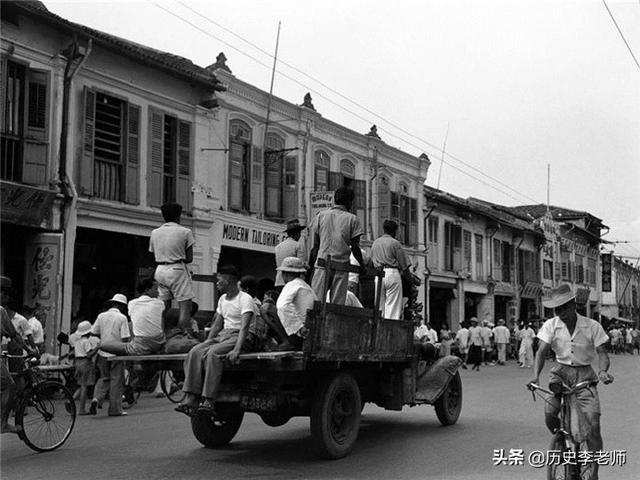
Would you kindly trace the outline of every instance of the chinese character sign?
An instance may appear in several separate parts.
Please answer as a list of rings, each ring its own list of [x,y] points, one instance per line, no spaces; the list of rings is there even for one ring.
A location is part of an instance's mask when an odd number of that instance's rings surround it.
[[[606,253],[601,255],[602,263],[602,292],[611,292],[612,286],[612,253]]]

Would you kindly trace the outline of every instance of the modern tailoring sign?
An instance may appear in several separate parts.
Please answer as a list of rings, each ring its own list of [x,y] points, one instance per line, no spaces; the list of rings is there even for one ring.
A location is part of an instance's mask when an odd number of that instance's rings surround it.
[[[3,221],[29,226],[40,227],[44,221],[51,222],[51,208],[57,192],[1,181],[1,216]]]
[[[314,218],[316,214],[320,211],[330,208],[334,206],[334,191],[311,191],[310,196],[311,218]]]
[[[240,248],[267,251],[272,253],[276,245],[284,239],[284,233],[270,230],[239,225],[231,223],[223,223],[222,228],[222,244],[226,246],[232,246]]]

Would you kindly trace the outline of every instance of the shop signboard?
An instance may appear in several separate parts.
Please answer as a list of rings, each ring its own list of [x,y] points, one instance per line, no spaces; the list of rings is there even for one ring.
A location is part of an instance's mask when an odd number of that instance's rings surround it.
[[[1,198],[1,205],[0,209],[2,221],[28,226],[41,227],[43,222],[47,222],[47,227],[50,227],[52,207],[57,192],[14,183],[3,181],[0,182]]]
[[[318,212],[330,208],[334,206],[334,191],[311,191],[310,194],[310,200],[311,214],[310,218],[314,218]]]
[[[605,253],[601,255],[602,261],[602,292],[612,292],[612,253]]]
[[[246,249],[273,253],[275,248],[284,238],[285,234],[281,230],[280,232],[268,229],[253,226],[241,225],[225,221],[222,225],[222,245]]]

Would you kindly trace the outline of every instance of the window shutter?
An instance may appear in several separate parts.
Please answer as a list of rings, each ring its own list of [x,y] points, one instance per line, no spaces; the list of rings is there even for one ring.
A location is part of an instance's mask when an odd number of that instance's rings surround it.
[[[418,227],[417,204],[417,199],[411,197],[410,202],[410,236],[409,243],[414,246],[417,246],[418,242]]]
[[[82,152],[79,165],[79,193],[88,196],[93,196],[93,190],[94,154],[95,113],[95,91],[85,86],[84,91],[84,122]]]
[[[296,218],[298,215],[298,199],[297,176],[297,158],[294,156],[289,156],[284,158],[284,181],[283,204],[283,216],[285,219]]]
[[[47,183],[47,153],[48,149],[47,120],[47,73],[30,70],[27,88],[27,130],[24,147],[23,179],[24,183],[42,185]]]
[[[245,155],[245,145],[237,142],[231,142],[229,153],[229,209],[240,210],[242,207],[242,194],[243,190],[242,179],[243,159]]]
[[[277,153],[268,156],[266,160],[266,199],[265,214],[269,217],[282,217],[282,211],[281,206],[282,204],[282,191],[283,183],[282,179],[283,169],[283,163],[281,154]]]
[[[378,235],[380,236],[384,234],[383,229],[383,222],[390,218],[390,191],[388,181],[385,177],[381,177],[378,183],[377,201],[378,203]]]
[[[354,191],[355,195],[354,206],[354,212],[359,219],[364,230],[365,234],[363,238],[367,237],[366,232],[367,232],[366,223],[366,180],[354,180]]]
[[[5,110],[7,102],[6,96],[7,74],[7,57],[2,55],[0,58],[0,132],[5,132]]]
[[[259,213],[262,211],[261,206],[263,194],[264,161],[262,148],[253,145],[252,153],[251,180],[249,195],[250,195],[249,208],[250,212],[255,213]]]
[[[126,151],[126,181],[125,202],[132,204],[139,204],[139,186],[140,182],[139,175],[139,154],[140,110],[139,106],[128,104],[127,124]]]
[[[150,146],[149,153],[148,176],[147,187],[148,205],[158,207],[162,205],[163,159],[164,135],[164,127],[163,129],[164,118],[163,114],[151,108],[150,107],[149,114]]]
[[[344,180],[343,175],[339,172],[329,172],[329,183],[328,190],[330,191],[334,191],[338,188],[342,186],[343,186]]]
[[[192,195],[191,190],[191,123],[183,121],[178,121],[178,148],[176,176],[176,181],[177,189],[176,196],[177,202],[181,204],[185,212],[190,212]]]

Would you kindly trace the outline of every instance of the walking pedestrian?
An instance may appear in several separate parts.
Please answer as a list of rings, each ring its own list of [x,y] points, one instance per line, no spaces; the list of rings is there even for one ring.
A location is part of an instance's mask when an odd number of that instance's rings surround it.
[[[279,292],[285,284],[282,272],[276,269],[281,266],[284,259],[288,257],[297,257],[305,264],[307,259],[305,242],[300,241],[302,231],[307,227],[301,225],[298,219],[292,219],[287,221],[285,231],[287,237],[275,247],[276,274],[275,283],[276,290]]]
[[[407,270],[411,264],[400,242],[395,238],[399,225],[393,220],[384,220],[383,229],[384,234],[374,241],[371,248],[371,257],[374,267],[385,269],[381,287],[379,304],[385,319],[398,320],[402,318],[403,310],[403,300],[402,277],[408,275]],[[379,278],[375,277],[375,287],[377,292]]]
[[[473,364],[472,370],[479,371],[482,360],[483,338],[482,340],[481,329],[478,325],[478,321],[476,317],[472,317],[470,320],[471,326],[469,329],[469,362]]]
[[[451,337],[452,335],[446,322],[442,324],[439,334],[440,342],[440,356],[447,356],[451,354],[451,347],[452,341]]]
[[[636,350],[640,356],[640,331],[637,326],[635,326],[631,329],[632,343],[632,350],[631,352],[633,355],[633,351]]]
[[[40,353],[45,353],[45,337],[43,325],[41,321],[43,317],[43,311],[35,307],[25,307],[25,312],[29,317],[27,321],[31,329],[33,337],[33,341],[35,345]]]
[[[315,267],[311,285],[318,299],[324,299],[327,291],[325,283],[329,285],[331,303],[344,305],[346,300],[346,293],[348,285],[349,262],[350,252],[361,265],[365,265],[360,248],[360,238],[364,233],[361,223],[357,216],[350,212],[354,199],[354,191],[343,186],[335,190],[334,199],[335,207],[319,212],[311,222],[310,228],[314,233],[314,239],[310,259],[310,264]],[[341,267],[337,269],[331,268],[332,278],[326,278],[328,266],[326,262],[329,258]]]
[[[125,416],[122,405],[122,395],[124,387],[124,362],[111,362],[107,359],[115,355],[99,349],[96,359],[96,366],[100,374],[94,390],[94,396],[90,404],[89,413],[95,416],[108,394],[109,400],[108,416]],[[128,342],[130,338],[130,332],[126,315],[127,309],[127,299],[125,295],[117,293],[107,303],[108,310],[99,314],[92,327],[92,334],[98,337],[101,342]]]
[[[456,332],[455,339],[458,346],[458,350],[459,354],[463,361],[462,368],[467,369],[468,356],[469,344],[469,331],[467,327],[467,322],[463,321],[460,329]]]
[[[86,405],[87,399],[88,387],[95,385],[96,377],[94,358],[100,342],[96,337],[91,337],[92,324],[87,321],[82,321],[78,326],[75,335],[77,339],[74,344],[74,349],[75,357],[74,361],[75,371],[75,378],[80,388],[78,402],[79,406],[78,411],[78,415],[87,415]]]
[[[159,298],[164,302],[166,311],[171,307],[171,300],[175,299],[178,303],[180,311],[179,322],[179,327],[187,331],[191,330],[191,303],[194,296],[191,277],[186,265],[193,261],[193,248],[195,241],[191,230],[180,225],[182,207],[179,203],[169,202],[162,205],[161,210],[165,223],[152,231],[149,244],[149,251],[153,253],[157,265],[154,278],[158,283]]]
[[[534,356],[533,349],[533,342],[535,335],[535,333],[531,327],[531,324],[526,324],[520,332],[520,336],[521,342],[520,346],[519,355],[520,368],[531,368],[533,365]]]
[[[509,329],[505,325],[505,319],[498,319],[498,325],[493,330],[493,336],[495,343],[498,355],[498,365],[505,365],[506,359],[506,354],[507,346],[510,340],[510,333]]]
[[[487,366],[490,360],[494,366],[495,365],[492,360],[493,350],[493,336],[492,331],[487,320],[483,320],[481,330],[481,335],[483,342],[483,352],[482,356],[484,365]]]

